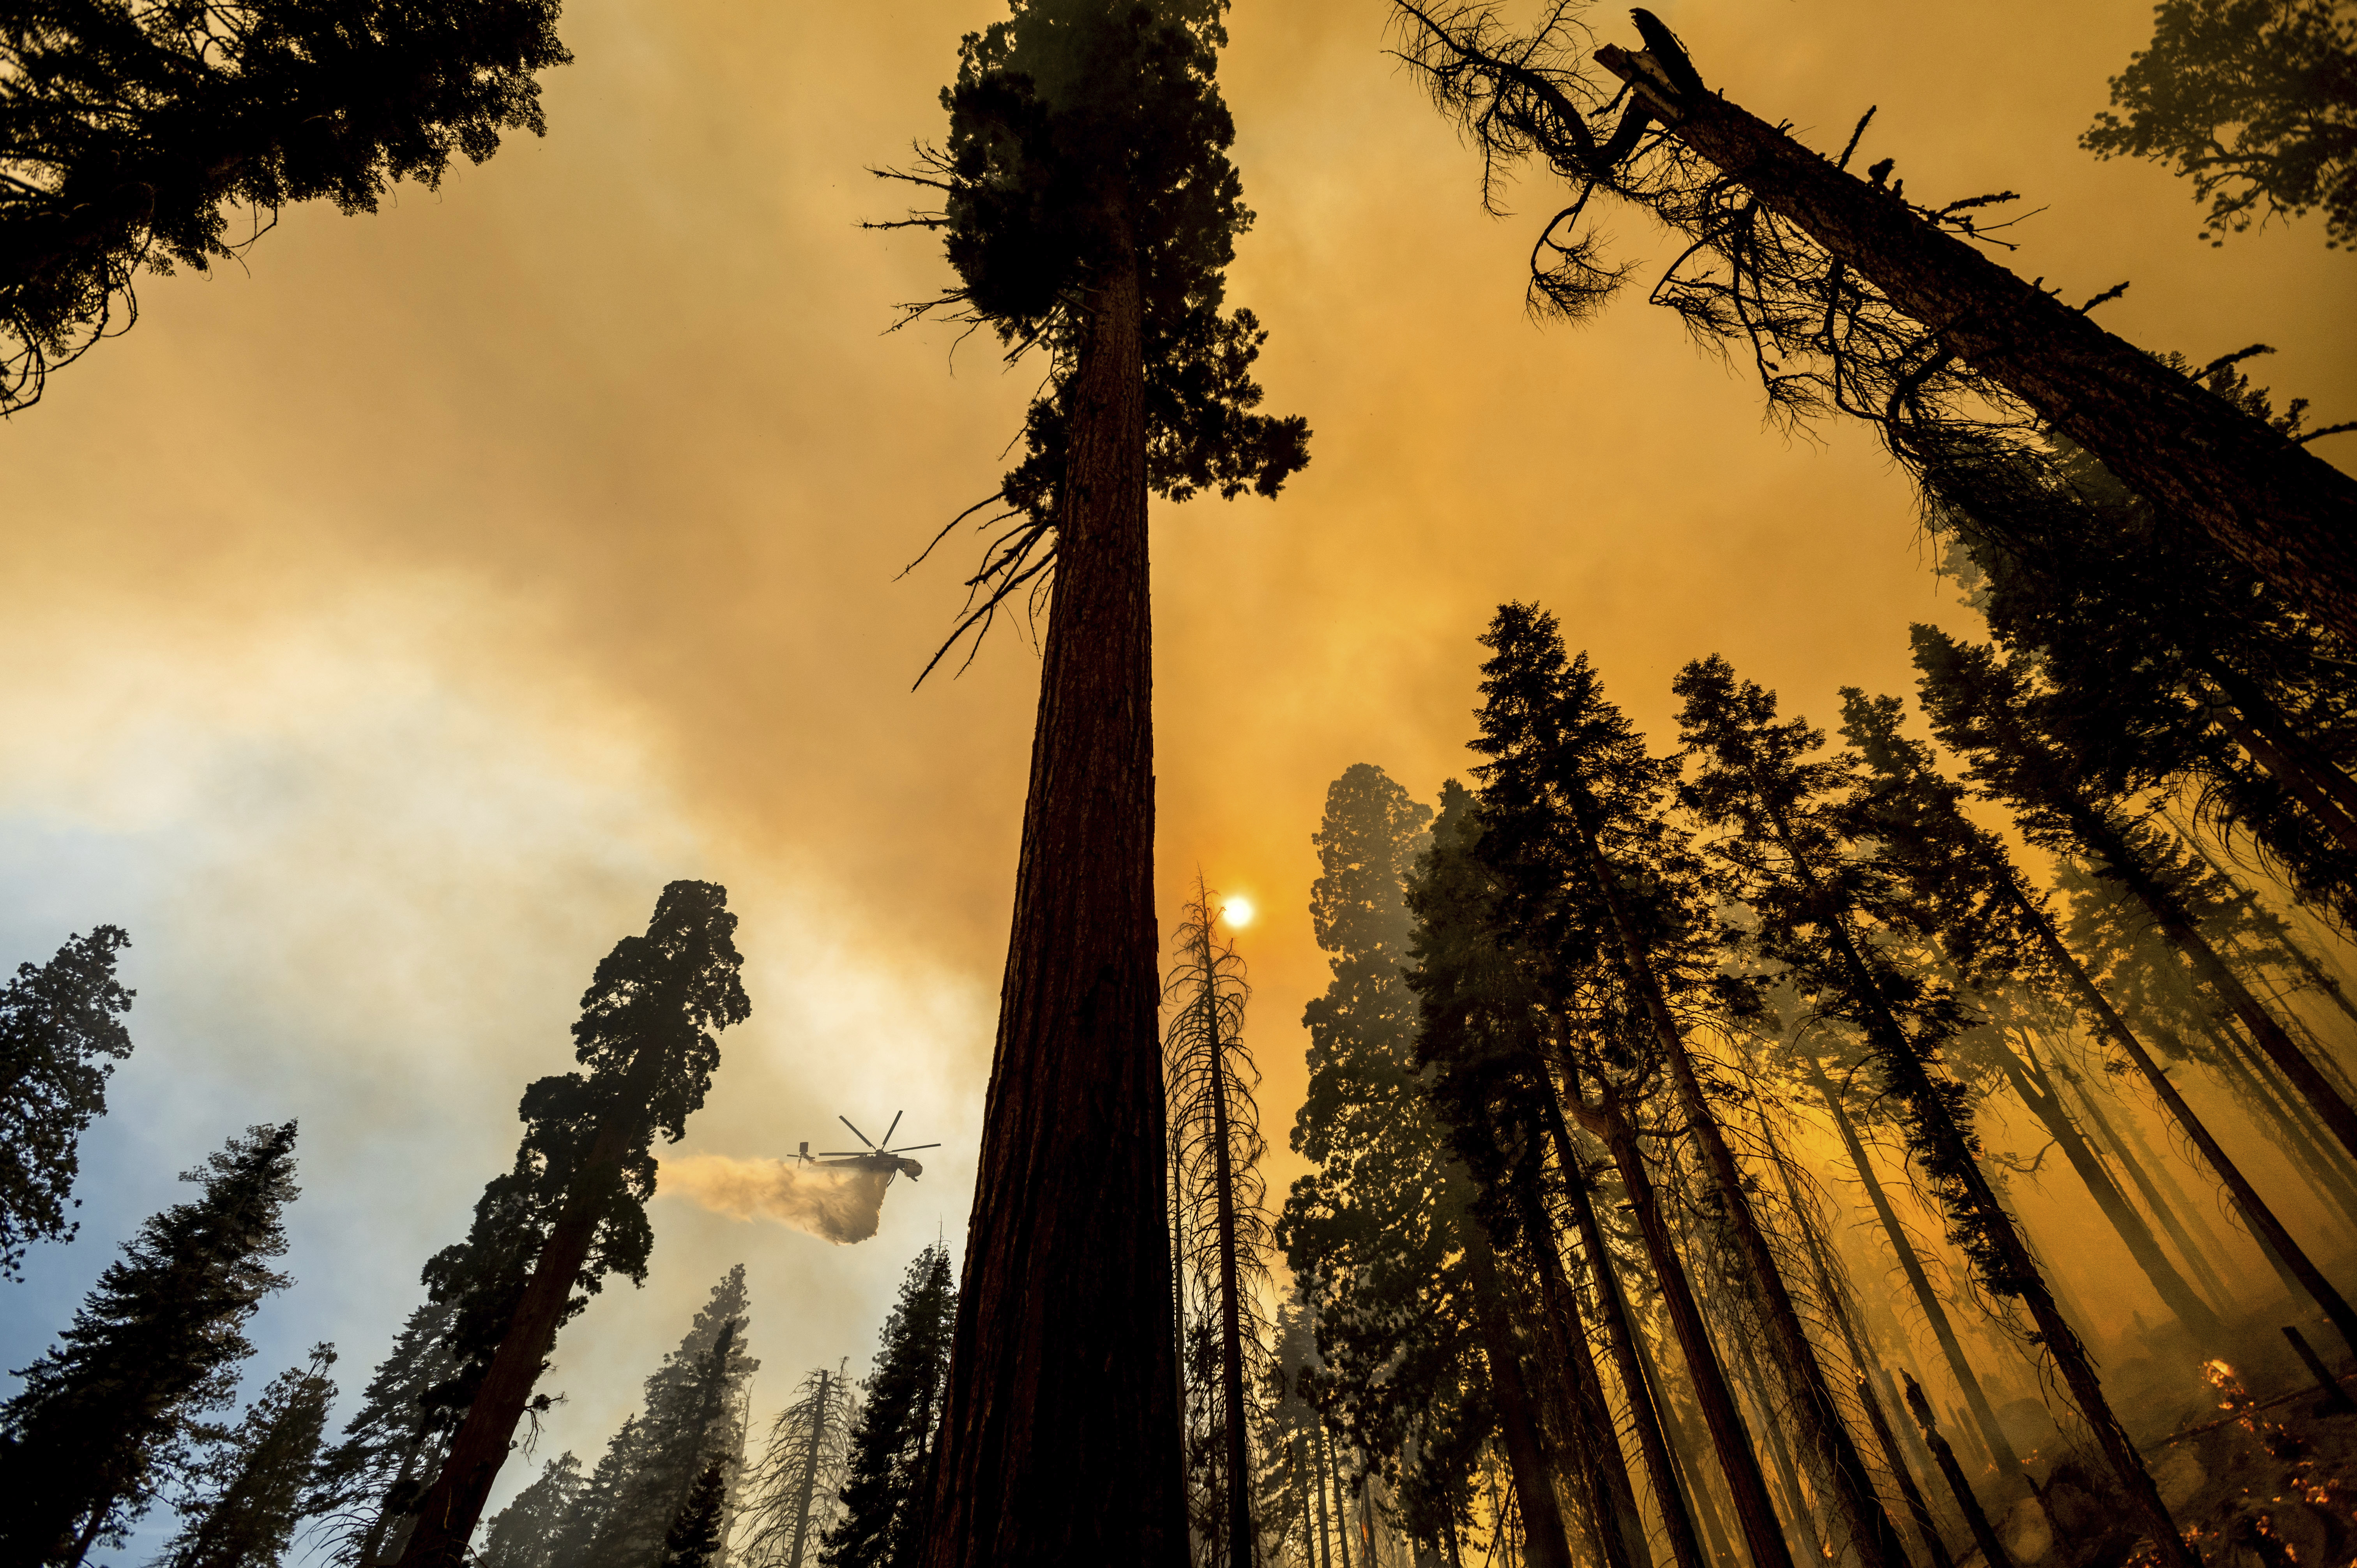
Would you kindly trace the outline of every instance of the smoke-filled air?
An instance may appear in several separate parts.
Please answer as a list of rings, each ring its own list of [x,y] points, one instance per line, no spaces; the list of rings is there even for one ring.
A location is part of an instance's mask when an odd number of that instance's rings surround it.
[[[781,1159],[745,1159],[702,1154],[662,1161],[659,1176],[659,1190],[738,1220],[767,1219],[837,1244],[867,1240],[877,1235],[889,1176],[877,1171],[803,1167]]]
[[[5,0],[0,32],[0,1568],[2357,1568],[2357,0]]]

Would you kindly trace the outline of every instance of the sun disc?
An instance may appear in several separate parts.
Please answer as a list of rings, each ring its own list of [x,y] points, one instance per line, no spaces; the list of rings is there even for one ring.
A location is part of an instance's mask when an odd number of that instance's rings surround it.
[[[1250,925],[1255,912],[1250,900],[1240,897],[1232,897],[1223,905],[1222,915],[1227,923],[1238,929]]]

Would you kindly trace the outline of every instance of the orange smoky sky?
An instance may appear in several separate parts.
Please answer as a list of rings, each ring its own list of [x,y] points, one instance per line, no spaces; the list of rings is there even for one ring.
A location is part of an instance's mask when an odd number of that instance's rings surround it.
[[[44,1344],[137,1218],[177,1196],[171,1177],[244,1122],[301,1115],[305,1176],[289,1291],[262,1319],[264,1372],[333,1337],[355,1388],[417,1295],[415,1273],[511,1155],[522,1084],[569,1066],[566,1029],[594,963],[675,875],[731,887],[754,1007],[680,1154],[759,1160],[835,1144],[836,1116],[945,1146],[887,1194],[877,1238],[844,1248],[659,1195],[649,1288],[613,1283],[559,1343],[550,1437],[591,1460],[716,1277],[748,1262],[763,1418],[807,1368],[868,1353],[900,1272],[921,1245],[963,1234],[1005,940],[1039,661],[1005,624],[963,675],[909,687],[958,609],[971,538],[896,576],[943,521],[992,489],[1039,371],[933,323],[887,330],[950,275],[926,234],[862,230],[907,200],[869,174],[938,134],[958,36],[1004,13],[981,0],[822,5],[686,0],[573,0],[562,27],[576,62],[545,78],[549,131],[363,219],[294,209],[236,266],[145,282],[137,327],[54,377],[45,402],[0,428],[7,564],[0,585],[0,866],[11,955],[36,959],[93,921],[130,927],[137,1046],[85,1161],[86,1230],[0,1305],[15,1366]],[[1480,626],[1503,597],[1544,603],[1636,719],[1666,745],[1673,671],[1713,650],[1823,723],[1841,684],[1909,692],[1908,622],[1973,626],[1929,569],[1906,480],[1858,428],[1772,429],[1757,388],[1643,301],[1669,244],[1633,209],[1596,214],[1633,282],[1591,326],[1536,323],[1523,304],[1527,251],[1563,192],[1533,177],[1484,214],[1476,160],[1391,57],[1378,0],[1241,0],[1222,69],[1253,209],[1229,291],[1267,324],[1266,405],[1313,425],[1313,465],[1279,499],[1158,507],[1155,525],[1159,875],[1166,932],[1194,875],[1257,906],[1245,951],[1275,1194],[1302,1168],[1283,1142],[1304,1086],[1300,1008],[1326,979],[1305,911],[1326,784],[1352,762],[1376,762],[1425,800],[1467,766]],[[2009,264],[2077,301],[2132,279],[2104,318],[2137,344],[2201,359],[2266,340],[2258,378],[2335,420],[2357,414],[2357,264],[2307,221],[2206,247],[2188,187],[2150,165],[2098,164],[2074,145],[2151,22],[2140,0],[1899,6],[1859,0],[1673,0],[1662,8],[1713,87],[1824,148],[1879,104],[1867,144],[1921,197],[2023,192]]]

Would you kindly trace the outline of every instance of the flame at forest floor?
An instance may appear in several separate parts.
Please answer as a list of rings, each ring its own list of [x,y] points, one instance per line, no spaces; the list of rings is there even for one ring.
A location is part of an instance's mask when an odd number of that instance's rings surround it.
[[[789,1160],[768,1158],[742,1159],[715,1155],[696,1155],[662,1162],[657,1190],[664,1194],[684,1197],[711,1211],[742,1220],[765,1218],[840,1245],[865,1240],[877,1234],[888,1176],[868,1170],[802,1166]]]

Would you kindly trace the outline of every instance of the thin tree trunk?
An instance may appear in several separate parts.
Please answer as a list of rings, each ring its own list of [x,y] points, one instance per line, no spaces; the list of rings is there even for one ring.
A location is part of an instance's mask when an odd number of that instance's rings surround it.
[[[1934,1568],[1953,1568],[1953,1561],[1937,1530],[1936,1522],[1912,1475],[1868,1377],[1862,1374],[1857,1380],[1857,1394],[1881,1452]]]
[[[2307,1256],[2111,1004],[2061,939],[2052,923],[2009,872],[2002,884],[2050,961],[2107,1036],[2127,1057],[2227,1189],[2244,1222],[2280,1264],[2289,1271],[2352,1348],[2357,1352],[2357,1313]]]
[[[2136,1212],[2067,1112],[2053,1085],[2034,1058],[2027,1070],[2009,1047],[1999,1048],[1999,1065],[2017,1097],[2040,1120],[2150,1283],[2171,1312],[2205,1348],[2216,1348],[2225,1330],[2214,1312],[2193,1290],[2169,1261],[2142,1217]]]
[[[1912,1290],[1986,1444],[2004,1473],[2020,1477],[2024,1470],[1979,1382],[1975,1369],[1964,1350],[1943,1303],[1932,1286],[1920,1257],[1905,1231],[1833,1084],[1815,1058],[1804,1057],[1812,1084],[1823,1100],[1889,1244]]]
[[[611,1207],[624,1155],[648,1135],[643,1119],[615,1111],[602,1117],[590,1148],[571,1179],[564,1207],[534,1261],[533,1268],[488,1369],[434,1480],[416,1509],[418,1517],[398,1561],[401,1568],[458,1568],[550,1350],[598,1224]],[[619,1090],[622,1105],[643,1107],[647,1097],[634,1071]]]
[[[1543,1108],[1572,1206],[1583,1251],[1595,1279],[1597,1296],[1612,1355],[1670,1547],[1674,1568],[1705,1568],[1690,1505],[1681,1484],[1642,1364],[1624,1294],[1609,1251],[1587,1183],[1563,1116],[1561,1104],[1551,1083]]]
[[[2076,804],[2069,812],[2074,832],[2103,863],[2101,874],[2123,886],[2142,903],[2169,940],[2189,960],[2199,981],[2228,1006],[2260,1048],[2351,1155],[2357,1158],[2357,1112],[2307,1057],[2200,931],[2190,911],[2173,891],[2165,886],[2117,831],[2091,807]]]
[[[2010,392],[2157,507],[2202,526],[2218,543],[2347,639],[2357,636],[2357,483],[2269,427],[1919,216],[1896,194],[1864,181],[1721,96],[1662,89],[1648,59],[1608,46],[1596,58],[1654,104],[1675,137],[1869,282],[1958,358]]]
[[[1730,1336],[1735,1345],[1735,1361],[1744,1384],[1749,1387],[1760,1429],[1764,1432],[1771,1463],[1784,1497],[1787,1542],[1800,1561],[1817,1565],[1833,1560],[1817,1526],[1812,1506],[1775,1408],[1773,1386],[1760,1363],[1753,1338],[1739,1328]]]
[[[1580,1121],[1607,1144],[1618,1168],[1675,1335],[1687,1364],[1688,1377],[1734,1504],[1737,1519],[1755,1568],[1793,1568],[1782,1530],[1761,1473],[1757,1452],[1708,1332],[1682,1261],[1678,1256],[1634,1130],[1618,1105],[1609,1101],[1602,1112],[1577,1107]]]
[[[1577,1301],[1565,1272],[1536,1174],[1532,1179],[1512,1181],[1536,1264],[1542,1306],[1565,1369],[1558,1406],[1578,1465],[1581,1487],[1597,1536],[1595,1545],[1609,1568],[1649,1568],[1641,1522]]]
[[[1168,1135],[1157,1022],[1160,993],[1152,875],[1153,788],[1141,283],[1126,244],[1114,244],[1125,263],[1098,277],[1071,384],[1066,465],[1058,493],[1056,564],[1001,1012],[957,1316],[927,1568],[974,1568],[999,1563],[1117,1562],[1178,1568],[1187,1554],[1179,1414],[1175,1406],[1164,1159]]]
[[[1211,1100],[1217,1243],[1219,1253],[1224,1452],[1228,1472],[1226,1492],[1227,1555],[1232,1568],[1255,1568],[1257,1556],[1248,1485],[1250,1474],[1243,1383],[1241,1290],[1237,1250],[1237,1227],[1231,1155],[1224,1045],[1219,1036],[1209,924],[1203,926],[1199,958],[1205,978],[1202,1001],[1211,1053]]]
[[[819,1457],[824,1439],[831,1374],[822,1367],[821,1380],[812,1423],[812,1431],[803,1476],[798,1487],[794,1531],[787,1561],[787,1568],[802,1568]]]
[[[1739,1170],[1706,1100],[1682,1030],[1671,1011],[1643,940],[1628,916],[1614,870],[1602,853],[1584,808],[1577,826],[1590,880],[1609,914],[1623,971],[1662,1048],[1678,1100],[1727,1217],[1738,1251],[1760,1283],[1764,1326],[1781,1370],[1795,1389],[1794,1416],[1804,1441],[1830,1479],[1835,1502],[1863,1568],[1904,1568],[1904,1551],[1857,1453],[1753,1209]]]
[[[1975,1541],[1981,1551],[1986,1568],[2010,1568],[2010,1561],[1947,1442],[1940,1433],[1928,1403],[1910,1375],[1908,1379],[1907,1400]]]
[[[1340,1464],[1335,1455],[1330,1430],[1321,1421],[1319,1434],[1326,1451],[1328,1474],[1332,1490],[1332,1513],[1341,1562],[1340,1568],[1352,1568],[1349,1540],[1349,1512],[1346,1491]]]
[[[1694,1440],[1677,1402],[1675,1389],[1665,1378],[1650,1337],[1640,1336],[1637,1344],[1652,1402],[1661,1414],[1664,1433],[1668,1439],[1680,1490],[1699,1527],[1713,1563],[1738,1568],[1742,1560],[1736,1551],[1719,1495],[1725,1486],[1715,1488],[1709,1484],[1709,1471],[1702,1464],[1704,1444]]]
[[[1471,1280],[1473,1300],[1508,1460],[1523,1510],[1533,1561],[1543,1568],[1572,1568],[1572,1559],[1548,1461],[1523,1373],[1522,1356],[1498,1273],[1492,1245],[1480,1219],[1469,1209],[1459,1209],[1459,1231]]]
[[[1323,1568],[1333,1568],[1333,1553],[1328,1528],[1329,1516],[1327,1509],[1322,1445],[1315,1442],[1310,1444],[1312,1472],[1312,1493],[1315,1501],[1319,1557]]]
[[[1867,1035],[1878,1040],[1889,1089],[1914,1109],[1919,1128],[1947,1171],[1959,1208],[1992,1255],[2009,1290],[2022,1300],[2127,1498],[2150,1531],[2158,1559],[2165,1568],[2201,1568],[2179,1533],[2147,1468],[2111,1407],[2083,1346],[2062,1314],[2017,1225],[1991,1188],[1971,1141],[1939,1101],[1930,1069],[1916,1055],[1855,944],[1846,907],[1827,895],[1809,861],[1798,852],[1789,823],[1770,805],[1766,817],[1846,972],[1853,1000],[1865,1011]]]
[[[2212,1265],[2209,1252],[2217,1243],[2169,1172],[2136,1129],[2132,1112],[2124,1112],[2118,1123],[2104,1110],[2100,1097],[2059,1051],[2050,1065],[2070,1086],[2079,1104],[2079,1119],[2094,1131],[2096,1140],[2128,1176],[2140,1198],[2177,1248],[2199,1288],[2218,1303],[2231,1303],[2234,1294]]]

